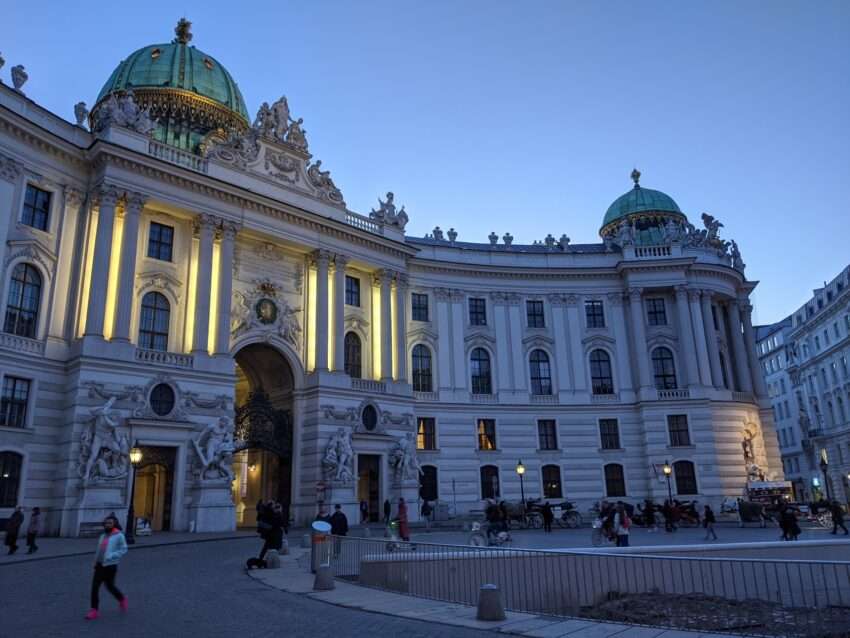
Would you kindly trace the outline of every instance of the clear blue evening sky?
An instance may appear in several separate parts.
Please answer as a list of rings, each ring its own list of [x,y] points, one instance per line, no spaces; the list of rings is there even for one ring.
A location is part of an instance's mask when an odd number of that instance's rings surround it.
[[[520,243],[566,232],[574,242],[596,242],[599,225],[609,203],[630,187],[629,173],[635,164],[643,173],[643,185],[670,193],[696,224],[704,210],[725,222],[724,235],[739,241],[750,278],[761,281],[755,296],[755,320],[764,323],[781,319],[850,261],[850,2],[719,2],[391,1],[167,2],[121,3],[7,2],[0,26],[0,47],[8,68],[22,62],[30,74],[26,95],[70,120],[75,101],[91,103],[116,64],[139,46],[172,40],[175,21],[184,13],[193,23],[194,45],[223,62],[238,82],[252,115],[260,103],[287,94],[294,116],[304,118],[311,150],[332,173],[353,211],[366,212],[390,189],[411,215],[408,233],[419,237],[437,225],[456,228],[462,240],[485,242],[489,231],[511,232]]]

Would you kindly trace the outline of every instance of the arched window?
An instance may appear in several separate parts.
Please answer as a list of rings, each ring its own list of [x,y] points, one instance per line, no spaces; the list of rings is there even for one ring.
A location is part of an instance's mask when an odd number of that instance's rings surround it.
[[[139,335],[139,347],[144,349],[162,351],[168,351],[168,336],[170,320],[170,305],[165,296],[157,292],[149,292],[143,297]]]
[[[420,483],[419,492],[420,498],[424,501],[436,501],[438,498],[438,471],[435,466],[425,465],[422,469],[420,476]]]
[[[673,467],[676,484],[676,490],[678,495],[694,495],[698,494],[697,484],[694,465],[691,461],[678,461],[673,463]]]
[[[652,360],[654,372],[655,388],[659,390],[677,389],[674,359],[670,350],[665,347],[658,347],[653,350],[652,355]]]
[[[10,281],[4,325],[4,332],[30,338],[36,338],[38,313],[41,295],[42,279],[36,268],[29,264],[21,263],[14,267]]]
[[[362,350],[360,337],[354,332],[349,332],[345,335],[344,342],[344,369],[347,374],[353,378],[362,378]]]
[[[726,361],[724,354],[720,351],[719,356],[723,387],[729,389],[729,385],[727,368]]]
[[[543,498],[562,498],[561,471],[559,466],[555,465],[544,465],[542,468],[543,494]]]
[[[499,498],[500,494],[499,475],[497,466],[487,465],[480,468],[481,494],[483,499],[492,498]]]
[[[471,354],[471,372],[472,394],[492,394],[491,372],[490,359],[488,352],[482,348],[475,348]]]
[[[22,463],[23,457],[18,453],[8,452],[0,452],[0,508],[12,508],[18,505],[18,495],[20,484]]]
[[[433,392],[431,354],[428,347],[422,344],[418,344],[413,348],[412,355],[412,372],[413,390],[419,392]]]
[[[537,395],[548,395],[552,394],[551,376],[549,358],[545,351],[539,349],[532,351],[530,358],[530,370],[532,394]]]
[[[590,358],[590,366],[592,386],[592,391],[594,395],[599,395],[614,394],[614,389],[610,357],[606,351],[599,349],[591,351]]]
[[[606,464],[604,469],[606,492],[607,497],[622,497],[626,496],[626,490],[624,472],[623,466],[619,464]]]

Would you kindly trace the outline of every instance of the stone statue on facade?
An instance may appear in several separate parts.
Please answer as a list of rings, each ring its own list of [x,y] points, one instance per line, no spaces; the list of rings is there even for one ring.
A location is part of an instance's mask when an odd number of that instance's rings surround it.
[[[713,216],[707,213],[702,213],[701,218],[706,230],[706,242],[709,243],[719,240],[719,229],[725,226]]]
[[[622,220],[617,228],[616,242],[621,248],[627,246],[634,244],[634,237],[635,239],[634,229],[631,223],[627,220]]]
[[[80,463],[80,475],[84,482],[99,479],[117,478],[126,474],[126,462],[128,458],[129,444],[126,437],[118,434],[118,428],[120,424],[120,417],[117,411],[111,409],[117,397],[111,396],[105,404],[90,410],[92,421],[91,425],[83,430],[81,440]]]
[[[408,432],[404,437],[399,438],[389,458],[389,462],[394,471],[396,480],[399,481],[410,479],[417,479],[421,473],[422,469],[417,456],[416,444],[412,433]]]
[[[398,211],[394,203],[394,195],[391,191],[386,194],[386,202],[378,198],[379,206],[378,210],[372,209],[369,217],[381,223],[398,226],[402,231],[410,220],[403,205]]]
[[[28,81],[28,75],[25,70],[24,66],[19,64],[11,68],[11,73],[14,90],[21,92],[23,85]]]
[[[674,242],[681,241],[683,232],[680,224],[672,219],[668,219],[662,229],[664,239],[668,242]]]
[[[337,432],[330,439],[325,449],[325,453],[322,463],[323,469],[327,477],[332,480],[344,483],[352,481],[354,477],[353,464],[354,455],[350,430],[340,427]]]
[[[226,140],[212,143],[203,150],[206,158],[214,159],[226,164],[230,164],[239,169],[244,169],[250,164],[256,161],[259,156],[261,148],[259,141],[260,133],[256,128],[252,128],[242,133],[232,133]]]
[[[221,417],[217,422],[208,425],[192,443],[199,458],[200,472],[201,479],[215,479],[224,478],[232,481],[234,477],[231,468],[232,457],[237,448],[233,439],[233,429],[232,422],[226,417]]]
[[[252,127],[261,137],[273,137],[275,126],[274,116],[268,102],[263,102],[259,108]]]
[[[271,107],[272,120],[274,124],[274,128],[273,133],[275,138],[282,141],[286,140],[286,134],[290,127],[291,118],[287,98],[283,95],[279,100],[273,103]]]
[[[322,160],[317,160],[315,163],[310,165],[307,170],[307,175],[310,182],[313,186],[319,190],[322,197],[335,204],[344,205],[343,195],[337,187],[330,176],[330,171],[321,171]]]
[[[306,131],[302,128],[303,118],[300,118],[296,121],[291,121],[286,136],[285,141],[292,146],[301,150],[306,151],[308,147],[306,136]]]
[[[150,115],[150,108],[142,109],[136,104],[133,92],[129,91],[120,97],[113,93],[110,97],[97,111],[94,126],[94,132],[100,132],[113,125],[128,128],[143,135],[148,135],[155,129],[155,124]]]
[[[88,115],[89,111],[86,106],[86,103],[81,101],[74,105],[74,113],[77,126],[85,127],[85,122]]]
[[[731,240],[730,245],[731,245],[730,252],[733,267],[739,271],[743,271],[746,266],[742,259],[742,257],[737,244],[735,240]]]

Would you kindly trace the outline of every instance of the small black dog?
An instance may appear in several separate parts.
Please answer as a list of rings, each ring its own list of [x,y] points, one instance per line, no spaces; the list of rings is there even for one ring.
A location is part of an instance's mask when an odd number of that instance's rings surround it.
[[[256,558],[249,558],[246,562],[246,569],[250,570],[255,568],[259,569],[266,568],[267,564],[264,559]]]

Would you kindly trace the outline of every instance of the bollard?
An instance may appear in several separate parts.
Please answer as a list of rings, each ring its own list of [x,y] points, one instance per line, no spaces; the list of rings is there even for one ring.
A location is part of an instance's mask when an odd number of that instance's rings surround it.
[[[326,591],[333,590],[335,587],[333,576],[329,565],[320,565],[316,571],[313,588],[314,591]]]
[[[277,550],[272,549],[267,552],[265,560],[267,569],[279,569],[281,565],[280,556]]]
[[[311,539],[310,534],[304,534],[302,537],[301,543],[301,547],[304,548],[310,548],[311,546]]]
[[[330,560],[329,553],[329,536],[331,529],[331,525],[324,521],[316,521],[312,523],[311,546],[311,572],[316,573],[320,565],[329,564]]]
[[[506,619],[501,592],[496,584],[486,584],[481,586],[479,596],[477,611],[477,619],[484,621],[500,621]]]

